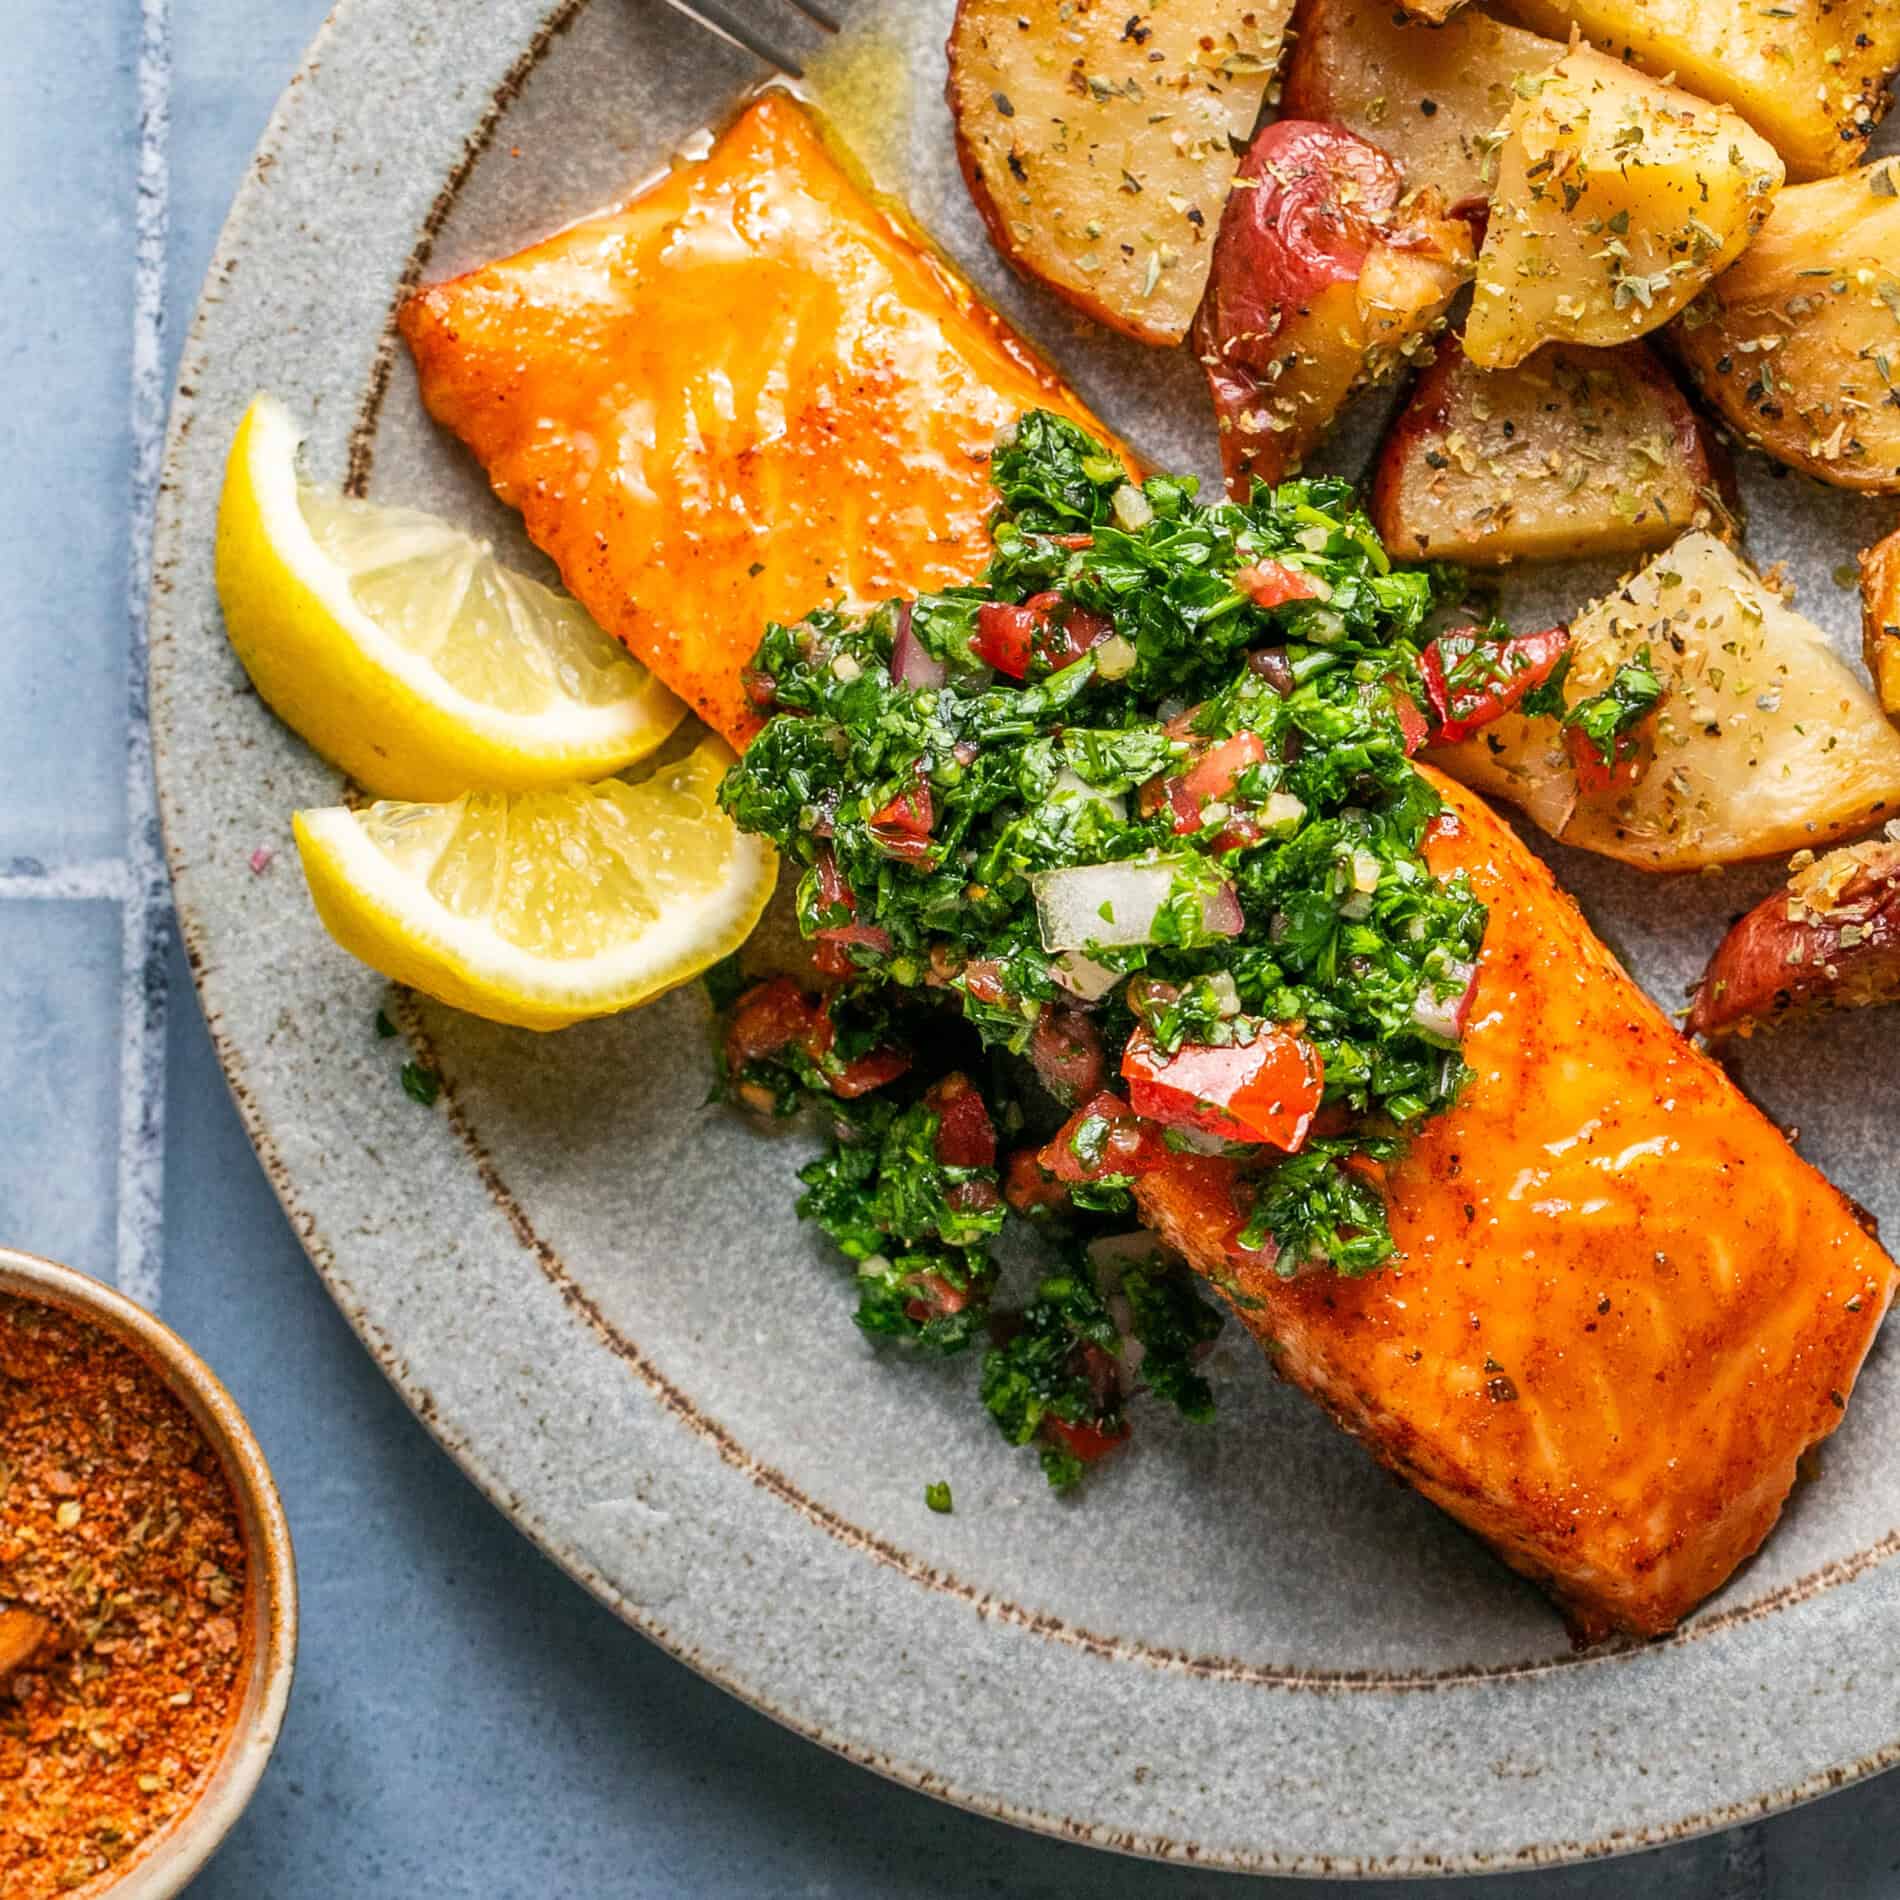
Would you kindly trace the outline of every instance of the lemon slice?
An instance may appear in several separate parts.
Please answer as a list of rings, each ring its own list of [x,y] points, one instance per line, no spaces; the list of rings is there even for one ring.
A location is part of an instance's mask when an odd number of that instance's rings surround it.
[[[230,641],[262,697],[305,740],[375,796],[442,800],[472,788],[532,790],[617,772],[657,748],[682,719],[685,708],[568,598],[499,564],[488,546],[423,512],[357,500],[299,483],[297,428],[280,402],[260,395],[239,426],[228,461],[217,536],[217,581]]]
[[[342,947],[387,976],[457,1008],[500,1022],[544,1030],[632,1007],[686,981],[738,947],[753,929],[773,890],[778,859],[769,844],[739,831],[716,804],[716,788],[734,755],[710,736],[690,754],[637,783],[613,780],[527,793],[471,793],[440,804],[392,803],[298,811],[293,826],[309,886],[323,924]]]

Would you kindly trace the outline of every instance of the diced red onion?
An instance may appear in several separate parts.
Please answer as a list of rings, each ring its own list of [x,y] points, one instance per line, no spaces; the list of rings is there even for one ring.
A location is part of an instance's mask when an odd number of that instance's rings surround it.
[[[1224,883],[1204,900],[1204,918],[1207,928],[1218,936],[1238,936],[1245,927],[1245,918],[1237,892],[1231,883]]]
[[[1256,650],[1248,654],[1248,668],[1283,698],[1291,696],[1296,683],[1289,657],[1284,648],[1271,647]]]
[[[1470,1013],[1477,983],[1477,969],[1474,964],[1458,962],[1448,966],[1447,976],[1463,986],[1452,995],[1440,997],[1429,982],[1422,989],[1413,1007],[1412,1021],[1421,1032],[1438,1040],[1455,1044],[1461,1037]]]
[[[913,629],[913,609],[911,601],[901,601],[898,606],[890,669],[893,683],[916,689],[936,688],[942,686],[947,675],[946,665],[929,653]]]

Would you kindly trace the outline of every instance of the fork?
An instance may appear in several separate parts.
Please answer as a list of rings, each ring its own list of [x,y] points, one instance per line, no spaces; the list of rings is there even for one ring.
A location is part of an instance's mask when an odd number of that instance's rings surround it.
[[[805,76],[798,60],[764,37],[745,19],[719,0],[665,0],[666,4],[719,39],[766,62],[787,77],[797,81]],[[782,0],[783,4],[826,33],[839,32],[839,21],[813,0]]]

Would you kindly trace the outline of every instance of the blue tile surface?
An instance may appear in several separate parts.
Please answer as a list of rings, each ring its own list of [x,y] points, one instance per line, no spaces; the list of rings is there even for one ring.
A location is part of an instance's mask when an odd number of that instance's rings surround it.
[[[812,1747],[743,1708],[628,1631],[544,1561],[462,1480],[385,1384],[320,1289],[246,1145],[175,953],[164,1101],[163,1310],[210,1358],[253,1419],[282,1484],[300,1554],[304,1639],[290,1723],[257,1799],[193,1894],[195,1900],[458,1900],[462,1896],[981,1896],[1177,1900],[1238,1890],[1230,1878],[1130,1862],[1015,1833],[895,1788]],[[139,0],[10,7],[8,57],[0,69],[0,281],[10,308],[0,362],[0,761],[0,1236],[110,1275],[113,1260],[122,1023],[118,907],[5,895],[9,858],[95,859],[122,844],[132,185],[138,135],[132,78]],[[1301,1886],[1300,1893],[1507,1900],[1866,1899],[1900,1893],[1900,1778],[1888,1777],[1776,1822],[1634,1860],[1479,1882]],[[171,0],[170,186],[164,348],[173,362],[222,214],[268,111],[327,0]],[[90,556],[64,559],[45,528],[55,520]]]
[[[129,388],[133,327],[133,208],[139,135],[135,99],[138,5],[121,0],[76,6],[17,2],[5,8],[6,50],[0,61],[0,192],[6,205],[0,256],[0,385],[0,576],[0,753],[8,782],[0,803],[0,868],[17,856],[94,857],[119,850],[124,828],[126,592],[130,454]]]
[[[28,899],[0,902],[0,1240],[112,1280],[115,1271],[121,921],[115,902]]]

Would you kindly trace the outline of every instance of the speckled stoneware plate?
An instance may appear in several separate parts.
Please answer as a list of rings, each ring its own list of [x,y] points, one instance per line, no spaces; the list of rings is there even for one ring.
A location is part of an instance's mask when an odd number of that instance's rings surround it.
[[[164,813],[183,934],[230,1081],[265,1166],[321,1274],[390,1376],[468,1473],[556,1560],[678,1657],[808,1736],[905,1782],[996,1816],[1108,1846],[1241,1868],[1380,1872],[1488,1868],[1611,1852],[1762,1814],[1900,1756],[1900,1565],[1900,1359],[1877,1348],[1847,1420],[1762,1555],[1671,1641],[1576,1660],[1546,1602],[1373,1464],[1233,1338],[1216,1355],[1223,1420],[1203,1434],[1144,1419],[1143,1442],[1067,1504],[1046,1495],[1030,1458],[1008,1454],[973,1400],[971,1365],[920,1369],[868,1351],[849,1325],[846,1277],[790,1215],[791,1177],[806,1148],[700,1107],[711,1074],[706,999],[696,986],[631,1017],[542,1040],[419,1007],[404,1022],[447,1077],[446,1108],[423,1112],[396,1085],[401,1050],[371,1033],[384,987],[325,940],[287,849],[290,809],[337,799],[339,782],[255,700],[222,637],[210,569],[222,456],[246,399],[265,386],[310,420],[313,470],[519,538],[470,461],[424,421],[390,318],[400,288],[502,252],[626,192],[762,75],[654,0],[345,0],[284,99],[225,233],[183,363],[160,518],[152,680]],[[988,249],[957,178],[940,90],[948,0],[856,5],[853,29],[812,68],[810,86],[879,177],[1157,462],[1205,467],[1214,443],[1193,364],[1112,343],[1013,280]],[[1900,1093],[1895,1017],[1864,1017],[1779,1037],[1749,1052],[1743,1077],[1833,1177],[1900,1230],[1891,1118]],[[1768,874],[1663,884],[1561,853],[1560,872],[1655,995],[1674,1001],[1732,914],[1768,887]],[[1829,576],[1882,522],[1882,510],[1745,467],[1758,559],[1788,559],[1806,607],[1848,641],[1855,603]],[[924,1509],[925,1480],[954,1479],[955,1516]],[[1596,577],[1542,578],[1573,607]]]

